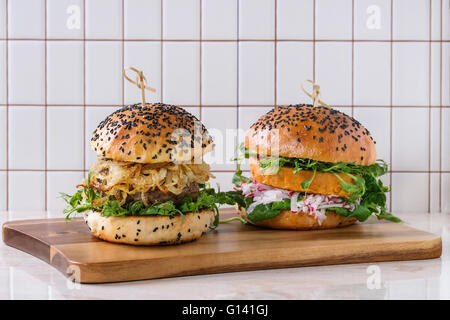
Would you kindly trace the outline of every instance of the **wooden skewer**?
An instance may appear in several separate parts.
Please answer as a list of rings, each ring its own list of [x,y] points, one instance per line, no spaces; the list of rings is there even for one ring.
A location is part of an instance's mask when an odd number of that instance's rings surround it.
[[[143,73],[144,72],[133,67],[128,67],[123,70],[123,75],[125,79],[134,84],[139,88],[141,89],[142,106],[146,106],[145,95],[145,91],[146,89],[153,92],[156,92],[156,89],[153,88],[148,86],[147,80]],[[128,77],[126,73],[127,70],[130,70],[136,72],[136,79],[135,81]]]

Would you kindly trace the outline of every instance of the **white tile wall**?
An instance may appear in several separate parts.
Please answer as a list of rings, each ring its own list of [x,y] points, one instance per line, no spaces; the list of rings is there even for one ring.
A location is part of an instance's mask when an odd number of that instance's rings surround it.
[[[237,98],[237,54],[237,44],[232,42],[207,42],[202,44],[202,104],[209,105],[232,105],[236,104]]]
[[[121,38],[122,32],[122,10],[121,12],[122,4],[122,0],[91,0],[86,2],[86,37],[90,39],[117,39]]]
[[[211,128],[209,132],[214,139],[216,146],[213,152],[207,154],[205,160],[210,163],[213,170],[233,170],[235,167],[235,163],[231,160],[235,154],[237,137],[236,136],[237,110],[235,107],[218,107],[216,108],[203,108],[201,117],[202,121],[207,128]]]
[[[426,43],[393,43],[393,105],[399,105],[414,106],[416,105],[425,106],[429,104],[429,90],[428,86],[429,72],[429,45]]]
[[[428,138],[429,134],[428,127],[428,110],[424,108],[404,109],[406,108],[398,108],[393,110],[392,119],[392,170],[415,170],[422,171],[428,169]]]
[[[354,101],[356,105],[366,105],[385,106],[390,104],[390,47],[388,43],[368,43],[364,42],[355,44],[354,57]]]
[[[314,78],[321,87],[324,101],[357,118],[370,130],[377,142],[378,157],[392,162],[391,173],[382,178],[384,182],[393,186],[388,201],[394,211],[450,211],[450,53],[449,0],[395,0],[384,0],[208,0],[9,0],[0,0],[0,210],[61,210],[63,203],[55,197],[59,191],[72,192],[96,157],[89,147],[90,135],[99,122],[122,105],[140,102],[140,93],[135,87],[122,79],[122,67],[133,66],[142,69],[156,93],[146,93],[146,101],[183,105],[213,131],[222,132],[240,128],[240,135],[231,135],[228,148],[217,140],[217,150],[222,152],[221,164],[213,164],[213,170],[222,189],[229,189],[235,165],[227,162],[233,155],[235,144],[242,141],[245,130],[260,116],[276,104],[294,104],[310,101],[300,89],[300,81]]]
[[[200,39],[200,0],[167,0],[163,2],[163,31],[164,39]]]
[[[450,17],[448,14],[444,14],[447,12],[448,13],[450,9],[450,0],[441,0],[443,1],[442,10],[441,8],[442,14],[442,30],[443,36],[442,34],[443,40],[450,40]]]
[[[0,157],[0,170],[2,170],[6,169],[7,155],[5,151],[7,146],[7,118],[6,109],[4,108],[0,108],[0,148],[1,152]]]
[[[200,60],[200,46],[198,42],[165,42],[163,46],[164,53],[163,72],[163,99],[164,103],[177,104],[198,105],[200,101],[200,73],[198,65]]]
[[[0,104],[6,104],[6,83],[7,85],[6,76],[6,72],[2,71],[6,69],[6,41],[0,41],[0,70],[2,70],[0,77]]]
[[[5,192],[7,188],[6,176],[6,172],[0,172],[0,190],[2,190],[2,192],[0,194],[0,210],[4,211],[7,210],[7,201],[6,196],[7,198],[6,192]]]
[[[424,173],[416,173],[412,175],[409,173],[392,173],[392,212],[426,212],[428,209],[428,200],[427,196],[429,183],[428,180],[428,174]]]
[[[237,6],[238,0],[216,0],[212,1],[202,1],[202,39],[224,39],[228,40],[237,38]]]
[[[241,42],[239,45],[239,104],[255,105],[273,104],[274,100],[274,44],[271,42]]]
[[[351,43],[321,42],[316,45],[316,81],[320,84],[324,101],[333,101],[334,104],[339,105],[351,105],[351,97],[352,57],[351,59],[352,52]]]
[[[18,106],[9,108],[9,161],[11,169],[45,169],[45,113],[44,107],[32,106]]]
[[[385,40],[390,39],[391,15],[390,16],[391,0],[359,0],[354,2],[355,3],[354,18],[355,25],[354,32],[355,39],[380,40]]]
[[[352,0],[342,0],[338,1],[332,0],[322,0],[320,1],[316,1],[316,16],[318,21],[316,24],[316,33],[318,39],[351,39],[352,35]]]
[[[29,38],[36,39],[44,37],[45,22],[44,19],[44,0],[16,0],[8,2],[8,24],[9,36],[12,38]]]
[[[51,39],[79,39],[83,38],[84,26],[82,19],[84,0],[47,0],[47,37]]]
[[[156,89],[156,92],[146,91],[146,97],[149,102],[157,102],[161,101],[161,70],[160,66],[161,54],[161,44],[158,42],[129,41],[124,44],[124,66],[140,66],[141,69],[146,70],[146,76],[149,86]],[[141,94],[139,90],[136,90],[136,86],[127,81],[124,81],[124,94],[125,104],[133,104],[141,101]]]
[[[279,42],[277,45],[277,104],[292,104],[298,101],[304,101],[307,97],[301,89],[299,84],[305,79],[313,79],[313,44],[306,42]]]
[[[277,0],[277,11],[278,15],[277,24],[277,35],[278,39],[313,39],[313,31],[314,27],[313,20],[314,1],[312,0],[299,1],[295,0]]]
[[[441,119],[442,127],[442,145],[441,143],[442,149],[442,170],[449,171],[450,171],[450,109],[446,109],[442,110],[442,121]]]
[[[418,40],[429,39],[429,23],[416,23],[419,21],[429,21],[430,9],[430,0],[397,0],[393,2],[393,18],[396,22],[393,29],[393,36],[395,40]]]
[[[17,211],[32,210],[45,210],[45,176],[44,172],[10,172],[9,175],[9,199],[8,199],[10,208]]]
[[[76,185],[80,183],[83,178],[83,172],[48,172],[48,182],[47,203],[48,209],[52,212],[61,212],[65,206],[65,202],[61,199],[60,194],[61,192],[69,194],[73,194],[76,190]]]
[[[160,39],[161,35],[161,0],[125,0],[124,5],[124,35],[126,39]]]
[[[0,0],[0,38],[2,38],[6,37],[6,18],[7,14],[6,11],[6,0]]]
[[[377,158],[382,159],[389,161],[390,153],[390,142],[391,132],[389,124],[390,124],[390,108],[372,107],[367,108],[355,108],[354,113],[354,117],[363,124],[370,132],[372,136],[376,142]]]
[[[71,42],[49,42],[47,46],[47,102],[50,104],[83,104],[83,46],[81,42],[77,41]]]
[[[48,109],[47,122],[47,165],[48,169],[60,169],[83,170],[83,142],[79,137],[83,136],[83,107],[71,107],[65,106],[63,107],[52,107]]]
[[[40,41],[10,41],[8,49],[8,67],[9,97],[9,103],[18,104],[43,104],[45,95],[45,54],[44,43]]]
[[[275,0],[243,0],[239,2],[240,6],[239,25],[239,37],[243,39],[274,39],[275,29],[274,21],[275,22]]]
[[[86,104],[122,104],[122,67],[121,44],[117,42],[112,42],[104,41],[102,42],[87,42],[86,45],[86,95]]]

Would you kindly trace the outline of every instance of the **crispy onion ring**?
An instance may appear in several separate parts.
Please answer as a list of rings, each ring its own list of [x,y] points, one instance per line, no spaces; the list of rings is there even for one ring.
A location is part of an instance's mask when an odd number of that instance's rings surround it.
[[[147,164],[134,163],[100,159],[90,167],[90,187],[99,191],[106,196],[112,196],[123,204],[126,200],[127,195],[158,189],[165,193],[170,192],[176,195],[180,194],[184,188],[192,183],[204,183],[208,181],[210,177],[215,177],[209,172],[210,167],[207,163],[195,164],[177,164],[173,163]],[[87,179],[80,185],[87,186]]]

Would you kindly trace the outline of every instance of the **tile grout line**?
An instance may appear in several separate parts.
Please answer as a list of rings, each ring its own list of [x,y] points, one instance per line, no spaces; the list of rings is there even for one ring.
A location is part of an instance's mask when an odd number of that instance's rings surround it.
[[[430,108],[435,109],[440,109],[441,107],[440,105],[431,106],[427,105],[393,105],[392,108],[397,109],[406,109],[411,108],[422,109],[426,109]],[[42,107],[47,106],[44,104],[13,104],[9,103],[8,106],[11,107]],[[390,108],[390,105],[354,105],[355,108]],[[47,107],[72,107],[83,106],[83,103],[79,104],[52,104],[48,103]],[[99,107],[111,107],[111,104],[86,104],[86,108]],[[238,105],[212,105],[202,104],[203,107],[213,108],[216,107],[235,107]],[[261,105],[254,104],[250,105],[241,104],[240,106],[247,107],[258,107],[256,108],[264,107],[268,107],[273,106],[273,104]],[[339,108],[350,108],[353,106],[351,104],[345,105],[341,105],[335,104],[332,106]],[[199,105],[194,105],[184,104],[185,107],[199,107]],[[442,108],[450,109],[450,105],[443,105]],[[6,104],[0,104],[0,108],[5,107],[8,105]],[[120,107],[126,105],[115,104]]]
[[[203,47],[202,42],[199,42],[199,94],[199,119],[201,122],[203,117],[202,104],[202,71],[203,73],[202,66],[202,53]],[[203,36],[202,33],[202,0],[199,0],[199,38],[201,41]]]
[[[164,40],[163,33],[163,1],[165,0],[160,0],[160,40],[159,38],[160,44],[160,103],[163,103],[163,44]]]
[[[14,172],[46,172],[44,171],[51,172],[81,172],[88,171],[88,169],[84,170],[84,169],[46,169],[48,170],[42,169],[24,168],[21,168],[17,169],[0,169],[0,172],[7,172],[5,171]],[[446,174],[450,174],[450,170],[442,170],[444,171],[434,170],[429,171],[427,170],[390,170],[387,172],[392,173],[406,173],[415,174],[420,173],[422,174],[432,172],[430,173],[439,174],[439,173]],[[214,170],[210,170],[212,171],[233,172],[235,171],[233,170],[229,170],[225,169],[223,170],[218,169]]]
[[[432,79],[431,74],[432,62],[431,64],[432,56],[432,44],[430,41],[428,47],[429,45],[428,52],[429,50],[428,63],[428,100],[429,104],[428,109],[428,173],[427,177],[428,181],[428,213],[431,213],[431,119],[432,115],[431,108],[431,89]],[[429,39],[432,40],[432,0],[429,0]]]
[[[278,106],[277,105],[277,66],[277,59],[278,39],[277,34],[278,30],[277,26],[278,22],[278,16],[277,18],[278,10],[278,1],[276,0],[274,2],[274,107]]]
[[[47,106],[48,100],[48,63],[47,59],[48,59],[47,53],[48,49],[47,44],[47,16],[48,4],[46,0],[44,2],[44,38],[45,36],[44,45],[44,97],[44,149],[44,166],[45,170],[44,177],[44,208],[46,212],[48,208],[48,110]]]
[[[86,114],[87,110],[86,103],[86,43],[87,42],[83,41],[83,63],[82,67],[83,87],[82,92],[83,90],[83,116],[82,114],[83,122],[83,132],[82,136],[83,140],[82,142],[83,152],[83,166],[84,178],[86,178],[87,159],[86,146],[87,148],[86,139],[87,136],[86,133],[87,128],[86,123]],[[86,39],[86,0],[83,0],[83,38]]]
[[[352,48],[352,52],[351,56],[352,62],[351,70],[352,74],[351,79],[351,116],[354,117],[354,65],[355,45],[355,36],[354,29],[355,25],[354,18],[354,13],[355,5],[354,0],[352,0],[352,44],[351,42]]]
[[[236,0],[236,41],[237,39],[236,46],[236,128],[239,128],[240,116],[240,92],[239,88],[240,84],[239,78],[240,56],[240,44],[238,40],[239,40],[240,32],[239,27],[240,29],[240,9],[239,11],[240,4],[240,0]],[[237,145],[239,141],[239,137],[237,135],[235,142],[236,146]],[[235,166],[235,170],[237,170],[237,162],[233,165]],[[238,154],[235,156],[239,156]]]
[[[443,53],[443,47],[442,43],[443,37],[443,0],[440,0],[440,41],[441,39],[440,46],[440,81],[440,94],[439,101],[440,107],[439,112],[440,116],[439,133],[439,172],[442,171],[442,160],[443,154],[442,156],[443,150],[442,146],[443,128],[443,110],[442,105],[443,99],[443,95],[442,91],[443,87],[443,74],[442,67],[443,61],[442,57]],[[438,208],[438,212],[442,212],[442,181],[442,173],[440,172],[439,175],[439,183]]]
[[[50,38],[46,40],[52,42],[63,42],[67,41],[78,42],[123,42],[121,41],[130,42],[160,42],[162,39],[136,39],[132,38],[121,40],[123,39],[114,39],[92,38],[87,39],[71,38]],[[243,38],[238,40],[224,39],[163,39],[162,42],[273,42],[273,39],[247,39]],[[353,41],[357,43],[371,42],[376,43],[431,43],[440,43],[442,40],[406,39],[398,39],[394,40],[380,39],[354,39]],[[328,42],[351,43],[353,39],[278,39],[277,42]],[[10,41],[44,41],[46,38],[9,38]],[[450,40],[444,40],[443,38],[442,43],[450,43]],[[0,38],[0,41],[5,41],[7,38]]]
[[[8,41],[9,33],[9,27],[8,29],[9,21],[9,14],[8,9],[9,0],[6,0],[5,5],[6,17],[5,21],[6,45],[5,51],[6,59],[6,64],[5,68],[6,76],[6,200],[6,208],[5,208],[8,213],[8,221],[9,219],[9,161],[9,39]]]
[[[125,38],[125,34],[124,30],[125,28],[124,17],[125,11],[124,13],[125,7],[125,3],[124,5],[125,0],[121,0],[122,11],[121,18],[122,38],[121,49],[122,53],[121,60],[121,72],[123,72],[125,67],[125,47],[124,49],[125,44],[124,40]],[[123,75],[121,73],[121,80],[122,100],[122,106],[126,105],[125,104],[125,84]]]
[[[313,78],[312,80],[315,84],[316,78],[316,35],[316,0],[313,0],[313,40],[312,44],[313,48]]]
[[[393,165],[392,163],[393,157],[392,159],[393,127],[393,107],[392,109],[393,101],[393,45],[393,41],[392,43],[393,35],[393,0],[391,0],[390,5],[390,40],[391,38],[390,47],[390,98],[389,96],[390,102],[390,113],[389,126],[390,136],[389,149],[390,147],[389,155],[389,159],[391,170]],[[391,212],[393,211],[392,204],[392,200],[393,196],[392,189],[393,176],[392,171],[389,176],[389,183],[391,190],[389,200],[389,208]]]

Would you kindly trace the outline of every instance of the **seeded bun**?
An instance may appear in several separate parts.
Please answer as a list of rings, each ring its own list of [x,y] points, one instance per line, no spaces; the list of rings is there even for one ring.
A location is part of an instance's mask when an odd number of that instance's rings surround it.
[[[368,130],[363,127],[360,123],[351,117],[339,111],[320,106],[316,107],[309,105],[296,105],[294,106],[278,106],[261,117],[251,127],[246,136],[245,147],[262,155],[276,155],[276,146],[279,146],[278,155],[291,158],[303,158],[332,163],[345,162],[352,162],[359,165],[368,165],[376,163],[376,154],[375,143]]]
[[[212,150],[213,141],[206,129],[197,118],[182,108],[176,106],[161,104],[148,104],[144,107],[139,104],[119,109],[102,121],[94,132],[90,143],[91,149],[95,151],[98,157],[110,159],[117,161],[126,161],[140,163],[183,162],[191,162],[194,158],[199,159],[206,153]]]
[[[201,237],[208,229],[214,220],[214,212],[210,210],[205,210],[195,213],[189,213],[184,215],[184,223],[181,215],[171,216],[137,216],[115,217],[103,217],[100,213],[92,211],[88,211],[84,217],[86,223],[93,234],[98,237],[109,242],[137,245],[163,245],[178,244],[195,240]]]
[[[275,229],[304,230],[315,230],[335,228],[348,226],[353,224],[358,220],[355,218],[346,218],[337,214],[337,213],[330,211],[326,213],[326,219],[319,225],[319,221],[312,216],[305,212],[301,212],[295,213],[289,210],[282,210],[280,214],[271,219],[263,220],[255,223],[247,219],[246,210],[243,208],[239,208],[236,204],[236,209],[241,217],[250,223],[257,226]]]
[[[255,158],[250,158],[250,171],[252,176],[257,182],[279,188],[297,192],[303,192],[307,191],[308,193],[330,195],[336,195],[342,197],[346,197],[350,194],[342,190],[342,187],[338,178],[333,174],[329,173],[317,172],[314,179],[307,190],[303,189],[301,185],[302,180],[310,179],[313,175],[313,171],[307,170],[302,170],[295,174],[291,167],[281,167],[276,174],[268,174],[269,169],[263,173],[261,168]],[[349,176],[341,173],[340,176],[344,181],[348,183],[352,182],[352,178]]]

